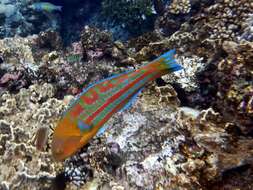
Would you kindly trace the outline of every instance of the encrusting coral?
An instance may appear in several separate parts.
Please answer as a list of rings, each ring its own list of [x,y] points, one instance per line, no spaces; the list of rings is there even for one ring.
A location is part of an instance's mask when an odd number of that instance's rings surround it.
[[[201,72],[201,71],[204,67],[203,58],[199,58],[198,56],[186,57],[182,56],[178,56],[177,59],[177,61],[184,67],[188,69],[185,69],[176,73],[162,77],[166,82],[170,82],[170,83],[174,82],[178,82],[184,90],[188,92],[193,91],[194,91],[199,88],[198,83],[196,77],[197,73]]]
[[[150,0],[135,0],[131,1],[117,0],[103,0],[102,3],[102,15],[106,18],[111,18],[113,22],[115,22],[119,24],[124,28],[125,28],[132,33],[138,34],[141,31],[146,31],[149,25],[153,22],[152,19],[148,18],[152,16],[154,10],[153,9],[153,2]]]
[[[40,185],[41,186],[40,182],[44,181],[43,186],[45,188],[49,185],[54,177],[57,165],[48,165],[49,162],[52,162],[52,159],[48,153],[48,146],[45,152],[41,153],[37,151],[32,140],[38,128],[42,126],[48,128],[55,122],[65,109],[66,104],[62,101],[53,98],[55,95],[54,86],[45,83],[44,85],[33,85],[28,88],[30,89],[21,89],[19,93],[15,95],[12,95],[6,92],[1,95],[0,100],[0,114],[2,119],[0,123],[1,127],[1,184],[6,184],[9,189],[21,189],[34,188],[35,184]],[[23,183],[24,180],[27,183]]]
[[[228,54],[228,58],[221,60],[218,64],[218,71],[217,75],[212,76],[218,81],[218,101],[217,106],[224,114],[227,113],[231,118],[235,118],[236,122],[241,129],[245,133],[251,133],[252,129],[252,109],[253,111],[252,98],[253,91],[252,84],[252,74],[253,70],[252,66],[253,56],[253,46],[252,42],[243,42],[239,44],[230,42],[223,42],[223,48]],[[220,106],[219,102],[223,102],[223,107]]]
[[[0,40],[0,50],[2,58],[6,63],[19,63],[21,59],[22,60],[23,60],[30,63],[34,63],[33,55],[32,50],[30,45],[31,45],[34,38],[35,37],[31,36],[25,39],[20,37],[16,37],[15,39],[11,38],[6,38],[2,40]]]
[[[189,13],[191,8],[190,0],[173,0],[169,7],[168,8],[170,12],[174,14],[185,13]]]
[[[228,1],[229,0],[224,0],[212,6],[205,11],[210,15],[213,15],[208,18],[206,16],[206,22],[207,32],[209,27],[210,31],[210,38],[212,39],[225,40],[223,39],[232,40],[236,40],[236,37],[241,33],[240,29],[246,22],[253,10],[253,6],[251,1],[247,0],[239,1],[234,0]]]

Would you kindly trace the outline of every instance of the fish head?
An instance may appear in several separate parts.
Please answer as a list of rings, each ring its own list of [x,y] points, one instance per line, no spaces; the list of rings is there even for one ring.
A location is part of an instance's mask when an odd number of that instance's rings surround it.
[[[52,149],[52,154],[53,158],[57,161],[61,161],[75,153],[76,151],[82,147],[81,138],[82,140],[82,134],[81,134],[76,122],[71,122],[69,118],[65,117],[59,121],[54,131],[53,137],[51,151]]]

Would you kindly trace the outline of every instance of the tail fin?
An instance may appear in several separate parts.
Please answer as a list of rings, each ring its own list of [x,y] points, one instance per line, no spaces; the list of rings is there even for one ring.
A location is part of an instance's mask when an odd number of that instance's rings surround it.
[[[155,61],[161,61],[162,58],[162,63],[166,64],[167,69],[171,72],[173,72],[183,69],[183,67],[177,63],[175,59],[174,60],[175,50],[176,49],[171,50],[165,53],[156,59]]]

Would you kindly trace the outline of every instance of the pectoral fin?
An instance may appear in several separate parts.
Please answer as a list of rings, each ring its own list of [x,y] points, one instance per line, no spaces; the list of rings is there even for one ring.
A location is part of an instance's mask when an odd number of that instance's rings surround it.
[[[81,133],[84,133],[90,131],[92,127],[89,125],[88,125],[81,120],[78,120],[78,128],[80,129]]]

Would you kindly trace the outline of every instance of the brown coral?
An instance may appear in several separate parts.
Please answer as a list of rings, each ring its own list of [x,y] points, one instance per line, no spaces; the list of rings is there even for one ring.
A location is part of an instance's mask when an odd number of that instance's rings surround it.
[[[86,26],[85,26],[81,34],[81,40],[84,56],[86,59],[88,55],[88,51],[97,51],[99,50],[105,53],[109,50],[107,49],[112,47],[112,38],[111,34],[105,31],[102,31],[94,27]]]
[[[190,0],[173,0],[173,2],[171,4],[168,8],[170,12],[174,14],[185,13],[189,13],[191,8]]]
[[[28,89],[21,89],[19,93],[15,95],[5,93],[0,96],[0,113],[2,120],[0,120],[0,128],[1,132],[0,139],[0,148],[1,172],[0,176],[1,180],[1,185],[8,184],[8,188],[13,189],[24,189],[33,188],[37,186],[41,188],[48,188],[51,184],[53,179],[55,178],[56,166],[52,161],[47,144],[47,149],[43,152],[36,151],[32,140],[38,128],[42,127],[46,127],[49,129],[50,125],[55,122],[62,113],[65,108],[65,104],[61,101],[60,101],[51,97],[55,96],[54,86],[45,83],[44,85],[33,85]],[[44,183],[40,182],[44,179]],[[49,166],[48,163],[52,163]]]

